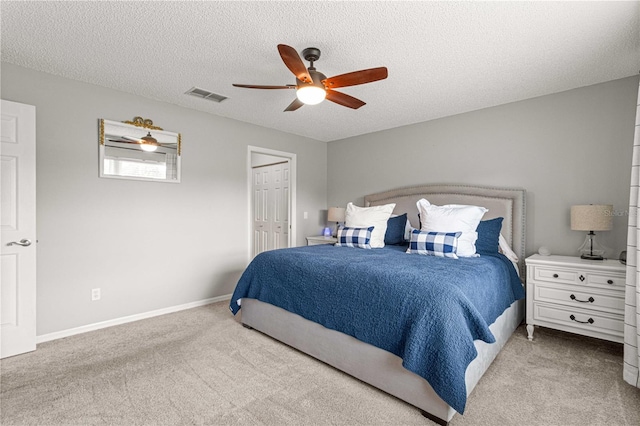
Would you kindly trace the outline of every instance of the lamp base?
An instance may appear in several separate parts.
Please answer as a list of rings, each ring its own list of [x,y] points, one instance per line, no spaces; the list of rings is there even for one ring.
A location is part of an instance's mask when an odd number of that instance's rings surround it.
[[[581,259],[594,260],[604,260],[603,256],[597,255],[586,254],[582,254],[580,257]]]
[[[604,256],[606,248],[596,241],[594,232],[590,231],[586,236],[585,240],[581,247],[577,250],[581,253],[581,259],[594,260],[604,260]]]

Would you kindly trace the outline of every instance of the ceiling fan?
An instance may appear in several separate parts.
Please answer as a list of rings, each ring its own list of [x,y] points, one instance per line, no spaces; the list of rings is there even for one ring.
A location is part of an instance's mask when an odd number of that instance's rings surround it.
[[[374,68],[351,72],[328,78],[323,74],[315,69],[314,64],[320,57],[320,50],[312,47],[304,49],[302,53],[304,59],[310,62],[310,67],[306,67],[295,49],[287,45],[278,44],[278,50],[283,61],[287,67],[296,77],[296,83],[282,86],[249,85],[243,84],[232,84],[236,87],[258,89],[296,89],[296,98],[284,111],[294,111],[305,105],[315,105],[326,99],[340,105],[354,109],[357,109],[366,104],[363,101],[333,89],[368,83],[384,79],[388,76],[387,67]]]

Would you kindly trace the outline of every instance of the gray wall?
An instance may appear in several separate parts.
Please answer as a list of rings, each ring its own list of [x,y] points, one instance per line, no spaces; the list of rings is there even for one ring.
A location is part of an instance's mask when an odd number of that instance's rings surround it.
[[[572,204],[608,203],[614,205],[613,231],[597,233],[600,241],[612,249],[606,254],[615,258],[626,245],[630,173],[638,79],[635,75],[628,78],[440,119],[328,143],[328,205],[344,205],[350,201],[362,205],[364,195],[404,186],[432,183],[460,183],[523,188],[527,190],[527,253],[531,254],[541,246],[546,246],[555,254],[575,255],[586,233],[570,230],[569,211]]]
[[[37,229],[38,233],[37,334],[41,335],[231,293],[240,274],[248,263],[249,250],[248,241],[247,147],[251,145],[297,154],[297,245],[305,245],[305,235],[317,234],[324,223],[326,204],[326,143],[320,142],[100,87],[82,83],[2,63],[1,98],[37,106]],[[173,184],[98,178],[98,119],[131,120],[135,115],[149,118],[165,130],[181,132],[183,141],[182,184]],[[102,289],[102,300],[95,302],[90,301],[91,288]],[[309,219],[303,220],[304,211],[309,212]]]
[[[38,335],[229,294],[248,261],[247,145],[251,145],[298,154],[297,211],[297,245],[304,245],[306,235],[318,235],[325,223],[327,205],[345,205],[349,200],[361,205],[364,194],[410,185],[441,182],[520,187],[528,190],[528,254],[544,244],[557,254],[574,254],[585,234],[569,230],[569,207],[576,203],[612,203],[620,216],[614,217],[614,230],[598,234],[615,254],[625,248],[627,208],[638,76],[330,143],[308,139],[2,63],[1,98],[36,106],[37,121]],[[138,115],[153,119],[154,123],[170,131],[181,132],[184,144],[182,184],[172,184],[98,179],[97,119],[102,118],[123,121]],[[90,302],[90,289],[101,287],[102,300]]]

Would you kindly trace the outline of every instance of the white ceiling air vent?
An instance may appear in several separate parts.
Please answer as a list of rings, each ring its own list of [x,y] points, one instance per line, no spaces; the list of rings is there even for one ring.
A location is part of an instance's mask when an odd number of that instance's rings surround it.
[[[184,93],[186,94],[198,97],[219,103],[229,98],[228,97],[195,87],[190,88],[188,91]]]

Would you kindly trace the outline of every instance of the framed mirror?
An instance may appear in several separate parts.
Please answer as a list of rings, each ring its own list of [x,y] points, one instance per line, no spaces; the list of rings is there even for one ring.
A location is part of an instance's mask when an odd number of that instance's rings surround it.
[[[181,134],[165,131],[159,127],[153,125],[152,120],[136,117],[130,122],[121,122],[99,119],[99,177],[106,178],[151,181],[173,183],[179,183],[181,176]]]

